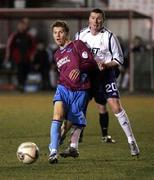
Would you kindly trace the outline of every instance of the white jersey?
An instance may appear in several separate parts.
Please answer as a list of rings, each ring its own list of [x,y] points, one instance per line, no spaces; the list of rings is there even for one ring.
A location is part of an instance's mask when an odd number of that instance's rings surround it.
[[[89,27],[87,27],[83,29],[75,35],[75,39],[79,39],[86,43],[89,48],[90,48],[94,55],[95,60],[100,60],[104,62],[105,63],[112,61],[113,59],[119,64],[123,64],[123,54],[118,40],[116,36],[111,32],[105,28],[103,27],[99,32],[97,35],[92,35]]]

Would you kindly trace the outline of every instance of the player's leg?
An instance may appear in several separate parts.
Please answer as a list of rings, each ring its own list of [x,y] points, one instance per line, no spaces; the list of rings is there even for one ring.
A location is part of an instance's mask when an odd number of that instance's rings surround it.
[[[50,133],[50,141],[49,148],[50,152],[49,159],[49,163],[57,163],[58,159],[57,160],[58,152],[57,154],[59,144],[61,129],[62,120],[64,116],[64,111],[63,102],[61,101],[56,101],[54,104],[54,108],[53,119],[51,124]]]
[[[109,118],[107,109],[105,104],[103,105],[102,105],[98,103],[96,103],[97,108],[99,111],[99,121],[101,128],[102,136],[107,136],[108,134],[108,130]]]
[[[83,142],[84,130],[84,126],[81,131],[79,139],[79,143],[82,143]]]
[[[100,104],[97,103],[97,107],[99,111],[99,123],[101,128],[102,138],[102,142],[109,143],[115,143],[115,140],[111,138],[112,137],[108,134],[109,120],[109,114],[105,104],[104,105]]]
[[[72,122],[71,121],[65,120],[62,125],[61,128],[61,136],[60,145],[63,144],[63,143],[65,139],[67,134],[71,128],[72,126]],[[87,103],[86,104],[83,112],[86,117],[86,115],[87,107],[90,100],[92,99],[91,94],[90,95],[88,90],[88,94]],[[81,143],[83,141],[84,127],[83,127],[81,131],[79,139],[79,143]],[[67,119],[67,117],[65,118]],[[71,134],[72,136],[72,133]]]
[[[83,111],[85,117],[86,117],[86,113],[89,102],[92,100],[92,95],[90,91],[88,89],[88,97],[85,107]],[[84,132],[84,126],[81,131],[79,139],[79,143],[82,143],[83,142]]]
[[[68,100],[68,89],[67,89],[63,86],[58,84],[56,92],[54,96],[53,103],[54,101],[53,117],[52,124],[51,122],[50,135],[50,141],[49,148],[50,152],[49,159],[49,163],[55,163],[57,162],[58,150],[59,143],[61,131],[61,127],[62,121],[64,118],[64,114],[67,108]]]
[[[114,141],[108,133],[109,121],[109,114],[106,106],[107,102],[107,100],[105,99],[103,86],[100,83],[100,87],[96,89],[95,90],[93,94],[96,104],[97,108],[99,112],[99,123],[101,128],[102,138],[102,142],[109,143],[115,143],[115,139]]]
[[[88,96],[87,92],[81,91],[77,91],[79,92],[74,93],[74,97],[75,97],[71,104],[70,110],[68,114],[68,119],[70,119],[71,120],[73,125],[72,128],[71,139],[69,147],[63,152],[59,154],[63,157],[77,157],[79,156],[78,145],[81,132],[84,126],[86,126],[86,120],[85,115],[84,115],[86,111],[85,110],[87,106],[87,102]]]
[[[122,106],[119,98],[108,98],[108,102],[113,112],[117,118],[126,136],[127,137],[131,152],[131,155],[134,156],[138,156],[139,154],[139,149],[137,144],[133,133],[132,130],[129,119],[125,111]]]
[[[61,136],[59,144],[62,145],[63,144],[67,134],[71,128],[72,126],[72,122],[67,120],[64,120],[62,125],[61,128]]]
[[[79,140],[82,129],[83,128],[77,125],[73,125],[72,128],[71,139],[70,146],[65,150],[61,153],[60,154],[61,156],[65,158],[68,157],[73,157],[75,158],[79,156],[78,145]]]
[[[135,139],[133,134],[132,129],[130,124],[129,119],[126,113],[121,104],[120,97],[116,82],[115,73],[113,70],[106,72],[106,77],[104,81],[104,90],[107,100],[108,104],[109,104],[112,110],[112,111],[117,118],[128,140],[128,142],[131,148],[131,155],[134,156],[138,156],[139,152],[139,150]]]

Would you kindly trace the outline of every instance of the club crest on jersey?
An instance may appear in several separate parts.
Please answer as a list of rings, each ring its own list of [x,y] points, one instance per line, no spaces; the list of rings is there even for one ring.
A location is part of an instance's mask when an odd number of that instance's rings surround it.
[[[85,51],[82,52],[82,57],[85,59],[89,58],[88,57],[88,53]]]

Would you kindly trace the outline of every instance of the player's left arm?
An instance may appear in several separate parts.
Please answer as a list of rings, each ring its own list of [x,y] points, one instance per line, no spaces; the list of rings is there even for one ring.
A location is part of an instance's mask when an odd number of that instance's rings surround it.
[[[86,72],[88,72],[97,68],[98,68],[96,61],[95,61],[92,53],[88,47],[87,47],[85,43],[80,40],[78,40],[77,46],[80,58],[80,70]]]

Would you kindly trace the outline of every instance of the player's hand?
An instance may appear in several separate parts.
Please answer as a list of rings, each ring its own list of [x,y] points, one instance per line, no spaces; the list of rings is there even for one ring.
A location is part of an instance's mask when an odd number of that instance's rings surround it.
[[[102,62],[98,61],[97,60],[97,64],[100,71],[104,70],[106,68],[106,64]]]
[[[69,74],[69,78],[72,80],[76,80],[78,77],[80,73],[79,69],[73,69]]]

